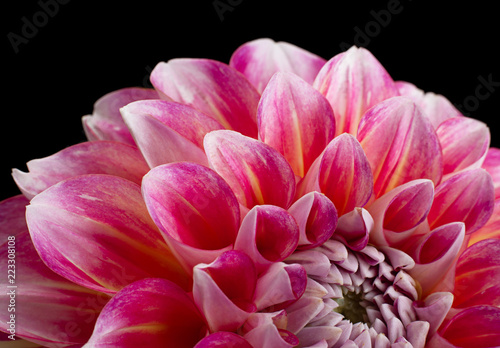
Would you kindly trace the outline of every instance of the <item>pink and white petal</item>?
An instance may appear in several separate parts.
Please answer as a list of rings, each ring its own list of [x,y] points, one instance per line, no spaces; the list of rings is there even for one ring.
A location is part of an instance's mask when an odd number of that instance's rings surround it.
[[[445,319],[453,303],[453,295],[449,292],[435,292],[426,297],[424,300],[416,301],[413,303],[413,307],[419,320],[427,321],[430,324],[428,336],[431,337],[434,335]]]
[[[336,228],[338,218],[336,209],[333,203],[324,195],[317,192],[310,192],[297,200],[287,211],[294,217],[298,224],[300,233],[298,247],[302,250],[314,248],[326,242],[333,234]]]
[[[454,294],[455,294],[454,307],[459,308],[464,308],[479,305],[490,305],[500,307],[500,240],[494,239],[488,239],[479,242],[466,249],[459,258],[456,265],[455,289]]]
[[[366,112],[360,124],[357,137],[365,152],[373,172],[375,197],[377,198],[396,187],[416,179],[431,179],[436,186],[440,181],[442,176],[442,155],[440,145],[435,132],[430,123],[423,115],[420,108],[412,101],[405,97],[394,97],[378,104]]]
[[[490,143],[490,133],[486,124],[471,118],[465,117],[455,117],[446,120],[440,124],[436,131],[442,149],[443,157],[443,175],[449,174],[463,170],[480,168],[486,156]]]
[[[374,226],[374,220],[368,211],[363,208],[358,207],[350,212],[345,214],[339,218],[337,227],[333,238],[338,239],[351,248],[352,250],[359,251],[363,249],[367,246],[371,232]]]
[[[12,173],[15,182],[26,197],[30,199],[47,188],[63,180],[85,174],[107,174],[122,177],[136,183],[140,184],[143,177],[149,169],[143,157],[137,148],[123,143],[111,141],[96,141],[76,144],[45,158],[32,160],[27,163],[28,173],[15,169]]]
[[[287,330],[279,329],[272,323],[267,324],[258,326],[244,335],[244,337],[253,347],[266,348],[287,348],[296,347],[299,343],[299,339],[294,335]]]
[[[143,178],[142,193],[149,212],[167,242],[189,273],[193,266],[201,262],[207,263],[211,262],[220,254],[232,246],[236,238],[240,222],[240,212],[238,203],[231,189],[217,173],[206,167],[194,163],[179,162],[159,166],[154,168]]]
[[[400,95],[412,99],[423,111],[423,113],[431,123],[436,130],[441,123],[450,118],[463,116],[459,110],[447,99],[444,96],[430,92],[425,93],[414,85],[408,82],[402,81],[397,81],[395,84]]]
[[[326,62],[326,60],[301,48],[286,42],[276,42],[267,38],[250,41],[244,44],[237,49],[231,57],[229,65],[243,74],[256,88],[261,94],[264,89],[273,75],[277,72],[291,72],[305,80],[307,83],[312,84],[317,74],[321,68]]]
[[[338,54],[325,64],[316,77],[313,86],[323,94],[332,106],[336,120],[336,136],[345,132],[355,135],[358,129],[358,125],[365,112],[374,105],[388,98],[399,95],[391,77],[377,59],[367,50],[363,48],[352,47],[345,52]]]
[[[300,177],[304,176],[313,162],[322,152],[327,145],[335,137],[335,120],[332,109],[328,101],[316,90],[309,84],[292,73],[284,73],[278,72],[271,79],[260,99],[257,116],[259,131],[259,138],[282,154],[290,164],[295,174]]]
[[[295,194],[295,176],[290,166],[284,157],[273,148],[259,141],[233,131],[226,130],[212,131],[205,136],[204,145],[210,167],[214,169],[229,185],[242,205],[250,209],[256,205],[269,204],[287,208],[291,205]]]
[[[242,221],[234,246],[234,250],[240,250],[246,253],[252,259],[256,266],[258,273],[260,273],[274,263],[281,261],[288,257],[297,247],[299,239],[299,228],[293,216],[282,208],[270,205],[261,205],[253,207]]]
[[[151,74],[151,81],[162,97],[168,96],[174,101],[191,106],[216,120],[225,128],[235,130],[253,138],[257,137],[256,111],[260,95],[246,78],[238,71],[223,63],[207,59],[172,59],[168,63],[162,62],[155,67]]]
[[[123,121],[119,109],[122,107],[136,100],[155,99],[159,97],[157,92],[154,89],[140,88],[131,87],[133,88],[125,88],[115,91],[109,93],[98,99],[94,105],[93,114],[82,117],[82,121],[85,133],[89,141],[104,140],[109,140],[122,142],[131,145],[135,145],[134,141],[127,127]]]
[[[236,331],[247,319],[256,308],[252,301],[255,290],[257,278],[256,270],[252,261],[245,253],[238,251],[228,251],[221,254],[212,264],[199,264],[194,267],[193,274],[193,297],[196,304],[205,317],[211,332],[222,331]]]
[[[196,348],[252,348],[252,346],[242,337],[234,333],[230,332],[223,331],[219,331],[211,334],[204,338],[193,347]]]
[[[489,147],[487,154],[482,166],[491,176],[493,180],[495,191],[495,199],[500,198],[500,148]]]
[[[461,172],[452,176],[437,187],[435,192],[434,201],[428,216],[429,224],[432,230],[437,227],[451,222],[460,221],[465,223],[467,235],[477,230],[485,224],[492,214],[494,207],[494,188],[491,176],[483,169],[479,168]]]
[[[482,240],[489,239],[500,239],[500,200],[496,199],[493,212],[487,223],[477,230],[470,235],[470,239],[468,245],[470,246]]]
[[[186,288],[190,286],[190,280],[164,241],[156,226],[149,216],[138,185],[122,178],[106,175],[85,175],[62,181],[34,197],[26,210],[26,218],[33,242],[43,261],[56,273],[80,285],[96,290],[112,294],[134,281],[150,277],[160,277],[169,279]]]
[[[16,195],[4,200],[0,201],[0,237],[2,241],[6,241],[9,236],[15,237],[17,234],[21,234],[27,231],[25,215],[26,207],[29,203],[29,201],[24,195]]]
[[[111,347],[136,347],[140,346],[155,347],[164,347],[191,348],[208,333],[206,323],[190,297],[184,290],[175,284],[165,279],[153,279],[149,278],[135,282],[119,291],[104,308],[98,319],[92,336],[84,347],[88,348]]]
[[[433,202],[434,192],[434,186],[431,180],[423,179],[418,179],[399,186],[395,188],[373,202],[367,209],[373,218],[374,222],[374,228],[370,235],[370,241],[378,246],[398,246],[403,245],[406,240],[411,237],[415,230],[426,218]]]

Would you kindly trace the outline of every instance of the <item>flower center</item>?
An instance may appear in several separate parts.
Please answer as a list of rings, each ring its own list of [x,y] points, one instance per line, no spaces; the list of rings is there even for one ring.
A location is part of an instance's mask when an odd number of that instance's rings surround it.
[[[363,293],[350,291],[345,288],[342,288],[343,292],[343,297],[335,299],[333,300],[338,303],[338,307],[334,308],[334,311],[341,314],[348,320],[353,323],[363,322],[368,324],[369,321],[365,307],[363,305],[365,304],[364,299]]]

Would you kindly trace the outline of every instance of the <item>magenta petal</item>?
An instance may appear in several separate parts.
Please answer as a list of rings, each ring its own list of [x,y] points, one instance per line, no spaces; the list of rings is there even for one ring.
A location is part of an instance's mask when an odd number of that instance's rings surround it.
[[[296,175],[303,177],[313,162],[321,153],[326,146],[333,138],[335,134],[335,120],[331,106],[321,94],[300,78],[290,73],[277,73],[273,77],[264,91],[258,107],[258,118],[259,136],[262,141],[274,148],[284,156],[290,164]]]
[[[170,97],[177,102],[191,106],[218,121],[223,127],[237,131],[249,136],[256,138],[257,134],[256,112],[260,95],[245,77],[234,69],[223,63],[206,59],[172,59],[168,63],[160,62],[151,73],[151,82],[161,95]]]
[[[220,331],[209,335],[196,344],[195,348],[253,348],[243,337],[231,332]]]
[[[334,232],[337,225],[337,212],[333,203],[324,195],[317,192],[312,192],[303,196],[294,203],[288,210],[298,223],[300,235],[299,238],[299,248],[302,250],[313,248],[322,244],[331,237]]]
[[[290,206],[295,194],[295,176],[290,166],[284,157],[271,147],[257,140],[242,135],[234,131],[220,130],[207,134],[204,141],[205,149],[210,165],[229,185],[242,205],[250,209],[258,204],[270,204],[286,208]]]
[[[281,71],[291,72],[299,76],[311,85],[319,71],[326,61],[322,58],[303,49],[286,42],[277,42],[267,39],[259,39],[248,42],[239,47],[232,55],[230,61],[230,66],[243,73],[259,92],[263,91],[274,73]]]
[[[161,231],[168,244],[184,263],[187,270],[191,270],[193,266],[201,262],[210,263],[223,251],[232,248],[239,227],[240,219],[239,205],[231,189],[221,177],[211,169],[197,164],[185,162],[179,162],[159,166],[151,170],[143,179],[142,190],[143,196],[151,216]]]
[[[140,186],[122,178],[106,175],[85,175],[63,181],[35,196],[27,208],[26,217],[33,243],[44,262],[55,272],[80,285],[103,292],[114,293],[133,281],[149,277],[161,277],[170,279],[185,287],[189,286],[189,280],[163,239],[149,215],[141,195]]]
[[[252,208],[242,221],[234,246],[235,250],[241,250],[250,256],[255,263],[259,273],[273,263],[284,260],[287,257],[296,249],[299,239],[299,228],[293,216],[285,210],[279,207],[268,205],[263,205]]]
[[[456,263],[455,296],[454,307],[463,308],[478,305],[485,305],[500,306],[500,240],[490,239],[486,239],[471,246],[464,251]]]
[[[485,224],[492,214],[494,207],[494,186],[490,175],[483,169],[474,169],[461,172],[451,177],[439,185],[436,190],[433,204],[428,216],[428,219],[431,229],[451,222],[460,221],[465,223],[467,235],[474,232]]]
[[[12,174],[16,183],[25,196],[30,199],[47,188],[63,180],[85,174],[107,174],[122,177],[138,184],[149,169],[140,152],[134,147],[119,142],[103,141],[95,141],[76,144],[47,157],[29,161],[27,165],[29,172],[27,173],[14,169]]]
[[[447,174],[466,169],[472,169],[481,167],[482,162],[486,156],[490,142],[490,133],[486,124],[468,117],[457,117],[448,119],[439,125],[436,131],[442,149],[443,157],[443,174]]]
[[[376,198],[400,185],[416,179],[431,179],[436,186],[442,178],[442,156],[439,141],[431,124],[422,114],[420,108],[410,99],[403,97],[394,97],[378,104],[367,112],[360,123],[357,137],[363,147],[373,172]]]
[[[93,114],[82,117],[82,121],[87,138],[91,141],[100,140],[110,140],[122,142],[131,145],[135,145],[134,141],[127,127],[123,121],[119,109],[132,102],[137,100],[154,99],[158,99],[158,94],[154,89],[138,88],[125,88],[107,94],[99,99],[94,105]]]
[[[204,315],[209,326],[211,332],[220,331],[234,331],[242,325],[252,312],[256,310],[255,306],[252,302],[256,284],[257,276],[253,262],[245,253],[238,251],[228,251],[223,253],[211,264],[200,264],[194,267],[193,274],[193,295],[195,303]]]
[[[495,199],[500,198],[500,149],[491,147],[488,150],[488,151],[482,166],[491,176],[493,180],[495,191]]]
[[[357,133],[358,125],[364,113],[374,105],[388,98],[399,95],[392,79],[383,67],[369,51],[363,48],[352,47],[348,51],[338,54],[325,64],[316,77],[313,86],[326,97],[332,106],[336,120],[336,135],[346,132],[354,135]]]
[[[191,348],[205,336],[208,330],[202,316],[187,293],[175,284],[164,279],[145,279],[131,284],[116,294],[103,310],[97,321],[93,335],[85,347],[147,347],[164,347]]]
[[[339,218],[337,227],[335,231],[334,238],[339,239],[353,250],[358,251],[363,249],[368,245],[369,237],[374,225],[374,221],[369,212],[362,208],[355,208],[355,209]]]

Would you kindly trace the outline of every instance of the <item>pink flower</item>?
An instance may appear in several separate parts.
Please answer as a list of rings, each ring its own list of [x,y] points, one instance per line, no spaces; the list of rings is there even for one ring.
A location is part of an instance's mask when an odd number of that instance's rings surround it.
[[[394,82],[382,65],[365,49],[354,47],[328,61],[293,45],[260,38],[236,49],[228,64],[206,59],[178,59],[158,64],[150,76],[155,90],[129,88],[107,94],[95,104],[94,114],[82,118],[89,142],[74,145],[46,158],[28,162],[28,174],[14,169],[13,177],[26,198],[19,196],[0,203],[5,245],[1,251],[7,261],[8,242],[15,239],[16,267],[27,270],[28,278],[16,280],[19,289],[16,336],[51,347],[78,345],[86,347],[268,347],[488,347],[500,345],[500,233],[497,227],[500,178],[500,150],[489,148],[490,136],[487,125],[461,115],[445,97],[423,92],[408,82]],[[9,334],[8,317],[2,317],[0,330]],[[101,299],[90,308],[84,297]],[[9,297],[5,293],[0,297],[7,308]],[[21,302],[31,304],[32,311],[21,308]],[[49,306],[52,314],[42,318]]]

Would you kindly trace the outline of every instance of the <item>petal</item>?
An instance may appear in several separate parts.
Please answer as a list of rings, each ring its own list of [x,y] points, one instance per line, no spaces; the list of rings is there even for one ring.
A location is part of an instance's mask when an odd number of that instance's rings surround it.
[[[482,240],[491,238],[492,239],[500,239],[500,200],[496,199],[493,212],[486,224],[476,231],[472,233],[468,245],[472,245]]]
[[[500,149],[491,147],[488,151],[485,159],[482,166],[491,176],[493,180],[495,191],[495,199],[500,198]]]
[[[87,137],[90,141],[101,140],[110,140],[122,142],[131,145],[135,145],[134,141],[127,127],[123,121],[119,109],[132,102],[137,100],[154,99],[158,99],[158,94],[154,89],[138,88],[124,88],[107,94],[99,99],[94,105],[93,114],[82,117],[83,126]]]
[[[162,347],[191,348],[206,335],[207,329],[205,322],[190,297],[179,286],[165,279],[145,279],[131,284],[123,289],[113,297],[111,301],[106,305],[98,319],[92,337],[84,347],[136,347],[140,346],[151,347]]]
[[[299,237],[299,248],[302,250],[310,249],[322,244],[330,238],[336,229],[338,217],[334,204],[324,195],[317,192],[311,192],[298,199],[288,210],[291,215],[295,218],[299,227],[300,236]]]
[[[196,344],[195,348],[252,348],[252,346],[242,337],[232,332],[228,332],[220,331],[209,335]]]
[[[288,331],[281,329],[276,328],[275,324],[270,323],[258,326],[244,335],[245,339],[254,347],[265,348],[289,348],[296,347],[299,343],[299,339],[294,335]]]
[[[433,204],[428,216],[428,219],[431,229],[451,222],[460,221],[465,223],[467,235],[474,232],[486,223],[492,214],[494,206],[494,189],[491,177],[484,169],[474,169],[458,173],[442,183],[436,188],[434,200]]]
[[[299,228],[293,216],[285,210],[279,207],[268,205],[263,205],[252,208],[242,221],[233,249],[244,251],[255,263],[259,273],[272,264],[272,263],[281,261],[288,257],[297,247],[299,239]]]
[[[234,331],[239,328],[256,308],[252,301],[255,290],[257,278],[255,267],[252,261],[245,253],[238,251],[227,251],[222,254],[211,264],[200,264],[195,266],[193,272],[193,295],[195,303],[204,315],[208,323],[211,332],[222,331]]]
[[[480,167],[487,153],[490,142],[490,133],[488,127],[482,122],[466,117],[457,117],[448,119],[440,124],[436,131],[442,149],[443,157],[443,175],[448,174],[462,170],[478,168]]]
[[[350,248],[355,251],[359,251],[363,249],[368,245],[369,237],[374,225],[374,221],[369,212],[362,208],[355,208],[355,209],[339,218],[337,227],[335,231],[334,238],[340,240]]]
[[[95,141],[76,144],[47,157],[29,161],[27,165],[29,172],[27,173],[14,169],[12,174],[16,183],[25,196],[30,199],[47,188],[63,180],[85,174],[107,174],[122,177],[140,185],[142,178],[148,171],[148,167],[137,148],[119,142],[103,141]]]
[[[429,333],[430,338],[438,329],[445,318],[452,305],[453,301],[453,295],[448,292],[435,292],[428,296],[422,301],[416,301],[412,304],[417,316],[421,320],[426,321],[430,324]]]
[[[326,61],[322,58],[303,49],[286,42],[275,42],[270,39],[265,38],[251,41],[244,44],[237,49],[230,58],[230,66],[242,73],[256,88],[259,92],[263,91],[274,73],[281,71],[291,72],[299,76],[311,85],[319,71]]]
[[[227,129],[231,129],[252,137],[257,138],[256,112],[259,99],[259,94],[246,78],[236,70],[223,63],[206,59],[172,59],[168,63],[162,62],[155,67],[151,74],[151,82],[162,96],[168,96],[177,102],[191,106],[216,120]]]
[[[359,143],[351,134],[342,134],[331,141],[326,148],[323,153],[314,163],[309,171],[300,184],[299,189],[299,194],[302,194],[313,191],[319,191],[325,194],[334,204],[337,210],[339,217],[351,211],[356,207],[362,207],[367,203],[373,192],[373,179],[370,166],[364,152]]]
[[[454,292],[455,296],[454,307],[461,308],[469,307],[479,305],[487,305],[500,306],[500,240],[488,239],[477,243],[466,249],[458,259],[456,267],[455,290]]]
[[[378,104],[367,112],[360,123],[357,138],[360,142],[365,152],[373,172],[376,197],[380,196],[394,188],[415,179],[431,179],[436,186],[442,178],[442,156],[439,142],[430,122],[423,116],[419,107],[410,99],[403,97],[394,97]]]
[[[290,73],[276,73],[270,81],[263,93],[259,103],[257,116],[258,120],[259,136],[262,141],[274,148],[284,156],[290,164],[296,175],[303,177],[313,162],[321,153],[326,146],[333,138],[335,134],[335,120],[332,109],[328,101],[317,91],[305,81]]]
[[[332,106],[336,120],[336,135],[346,132],[354,135],[357,133],[358,125],[364,113],[374,105],[388,98],[398,95],[394,82],[387,72],[383,67],[369,51],[363,48],[352,47],[348,51],[338,54],[325,64],[318,74],[313,84],[328,100]]]
[[[185,162],[178,162],[155,167],[143,178],[142,191],[149,213],[161,231],[165,239],[190,273],[193,266],[201,262],[210,263],[223,251],[233,246],[239,226],[240,220],[240,213],[237,200],[230,188],[222,178],[211,169],[197,164]]]
[[[205,136],[204,145],[210,166],[226,181],[234,192],[240,203],[250,209],[257,204],[270,204],[286,208],[290,206],[295,194],[295,175],[284,157],[271,147],[257,140],[242,135],[233,131],[221,130],[211,132]]]
[[[44,262],[55,272],[80,285],[96,290],[112,294],[116,292],[133,281],[149,277],[161,277],[170,279],[185,287],[189,286],[189,279],[168,247],[149,216],[138,185],[122,178],[105,175],[88,175],[65,180],[51,187],[33,198],[26,212],[27,223],[35,246]]]

